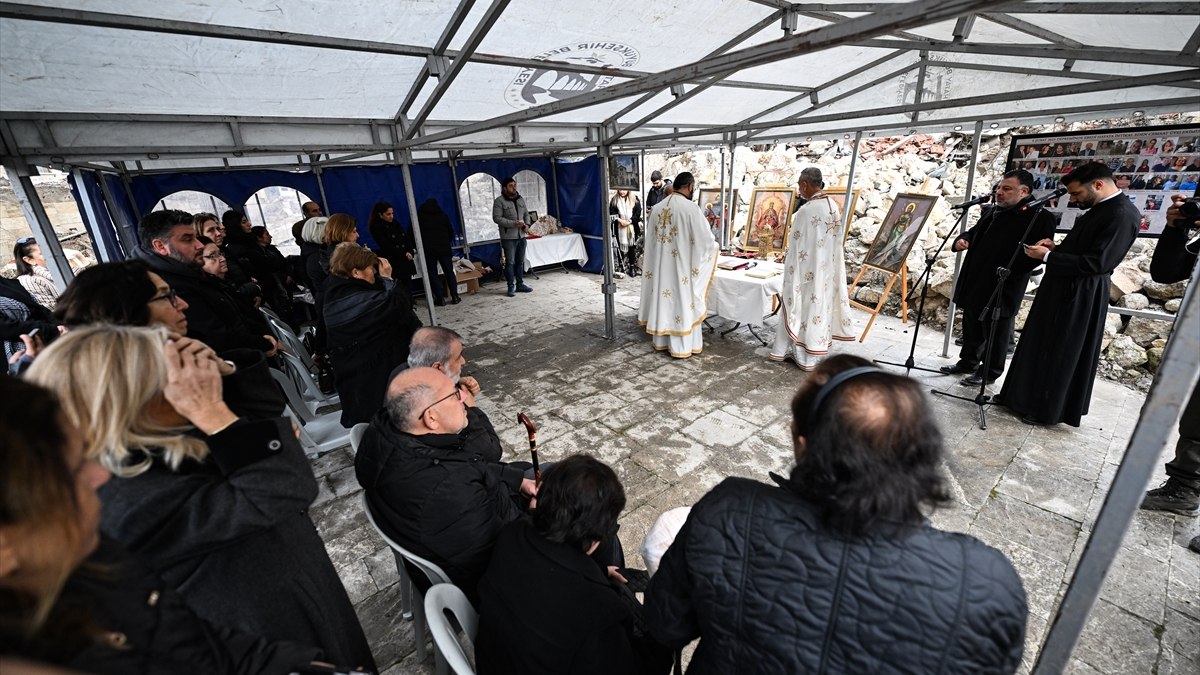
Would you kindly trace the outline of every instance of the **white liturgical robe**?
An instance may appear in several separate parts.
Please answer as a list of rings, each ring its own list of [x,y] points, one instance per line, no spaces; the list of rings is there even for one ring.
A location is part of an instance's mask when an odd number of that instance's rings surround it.
[[[643,273],[638,320],[652,337],[656,349],[669,351],[672,357],[686,358],[703,350],[702,322],[706,315],[706,299],[717,261],[718,246],[699,206],[681,195],[673,194],[653,207],[646,222]]]
[[[780,361],[790,357],[803,370],[812,370],[828,352],[833,340],[854,341],[847,289],[846,273],[842,245],[842,220],[836,204],[829,197],[819,194],[802,206],[795,214],[790,231],[781,296],[783,306],[776,333],[776,340],[770,356],[772,360]]]

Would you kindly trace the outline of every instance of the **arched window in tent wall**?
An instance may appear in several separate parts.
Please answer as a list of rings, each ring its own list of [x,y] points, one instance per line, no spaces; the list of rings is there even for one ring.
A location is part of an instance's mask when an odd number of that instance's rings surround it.
[[[304,193],[289,187],[279,186],[269,186],[261,189],[249,198],[244,207],[244,212],[253,226],[266,226],[272,237],[272,243],[285,255],[295,255],[299,253],[299,244],[293,240],[292,226],[302,218],[301,204],[310,201],[316,201]]]
[[[498,229],[492,219],[493,200],[501,194],[501,187],[497,179],[486,173],[481,172],[470,175],[461,182],[459,189],[459,195],[462,208],[465,234],[467,243],[472,244],[499,239]]]
[[[523,197],[528,210],[537,212],[538,216],[547,214],[547,187],[545,179],[535,171],[526,169],[519,172],[514,175],[517,185],[518,193]]]
[[[230,208],[223,200],[209,193],[191,190],[172,193],[160,200],[153,210],[164,210],[168,209],[181,210],[193,214],[204,212],[214,213],[219,219],[224,212]]]

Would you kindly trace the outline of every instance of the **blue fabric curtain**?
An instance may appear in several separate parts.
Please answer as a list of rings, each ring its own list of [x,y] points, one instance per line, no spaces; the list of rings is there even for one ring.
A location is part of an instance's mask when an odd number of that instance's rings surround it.
[[[558,191],[559,201],[563,214],[560,218],[561,224],[583,235],[602,236],[607,217],[601,204],[600,166],[598,157],[594,155],[578,161],[557,161]],[[599,273],[603,271],[603,241],[585,237],[584,242],[588,255],[588,262],[583,269],[588,272]]]
[[[96,173],[92,171],[81,171],[80,175],[83,186],[87,193],[91,208],[98,222],[89,222],[86,209],[80,209],[80,214],[91,239],[93,249],[98,260],[112,259],[119,260],[129,255],[119,236],[104,200]],[[69,187],[77,204],[82,204],[83,197],[73,171],[68,176]],[[109,256],[102,255],[101,249],[108,252]]]

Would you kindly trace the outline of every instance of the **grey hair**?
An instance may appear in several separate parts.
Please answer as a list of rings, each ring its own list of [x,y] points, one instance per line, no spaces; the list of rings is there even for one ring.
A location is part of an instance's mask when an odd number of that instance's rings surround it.
[[[434,390],[431,386],[424,384],[416,384],[411,387],[403,390],[396,394],[388,397],[385,403],[385,407],[394,425],[402,431],[409,431],[415,427],[416,418],[431,401],[434,395]]]
[[[820,188],[824,186],[823,178],[821,170],[817,167],[807,167],[800,172],[800,179],[808,182],[812,185]]]
[[[318,216],[307,219],[302,229],[302,234],[301,238],[305,241],[316,244],[322,244],[324,232],[328,217]]]
[[[421,327],[415,332],[411,340],[407,363],[410,368],[423,367],[432,367],[434,363],[446,364],[450,358],[453,345],[455,341],[462,343],[461,335],[450,329],[438,326]]]

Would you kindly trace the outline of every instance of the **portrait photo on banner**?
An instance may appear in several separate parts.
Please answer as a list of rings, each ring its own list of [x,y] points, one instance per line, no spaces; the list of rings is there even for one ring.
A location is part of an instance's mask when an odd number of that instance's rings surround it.
[[[742,248],[746,251],[756,251],[767,248],[775,252],[785,251],[795,195],[792,188],[785,186],[768,186],[754,189],[751,196],[748,220],[742,236]]]
[[[863,264],[888,272],[898,273],[906,258],[919,236],[938,196],[910,193],[902,193],[897,195],[864,259]]]
[[[721,232],[725,209],[725,199],[728,195],[726,191],[716,187],[702,187],[697,190],[698,203],[715,238],[720,243],[722,239]],[[734,188],[731,203],[737,206],[737,189]],[[736,206],[733,212],[736,213]]]
[[[611,155],[609,161],[609,173],[610,189],[615,190],[630,190],[638,193],[641,189],[639,177],[639,155],[629,154],[631,155]]]

